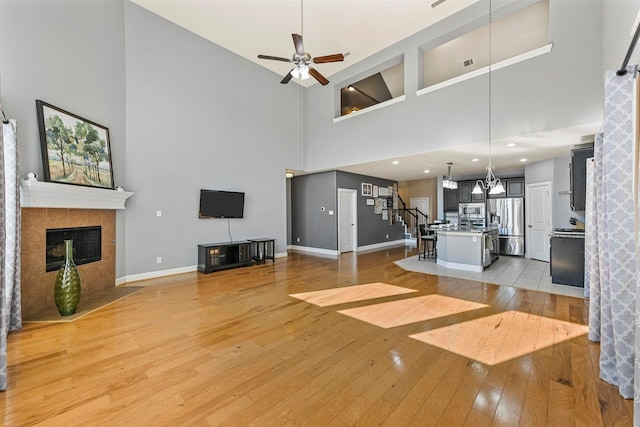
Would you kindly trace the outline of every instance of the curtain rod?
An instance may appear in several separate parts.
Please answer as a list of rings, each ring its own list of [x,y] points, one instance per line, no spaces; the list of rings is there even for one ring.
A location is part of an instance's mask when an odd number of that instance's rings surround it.
[[[615,73],[619,76],[623,76],[627,73],[626,69],[632,54],[636,46],[638,39],[640,35],[640,22],[637,27],[634,35],[625,57],[620,69]]]

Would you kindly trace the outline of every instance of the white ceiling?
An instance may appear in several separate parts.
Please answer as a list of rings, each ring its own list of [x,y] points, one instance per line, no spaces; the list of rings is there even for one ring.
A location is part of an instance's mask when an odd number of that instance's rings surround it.
[[[313,56],[322,56],[337,53],[350,53],[343,62],[314,65],[330,81],[332,75],[418,32],[449,15],[465,8],[480,0],[447,0],[432,8],[433,0],[304,0],[303,7],[304,26],[301,28],[301,2],[297,0],[131,0],[136,4],[263,67],[274,71],[273,84],[277,85],[281,79],[293,67],[289,63],[258,59],[256,55],[261,54],[290,58],[294,51],[291,33],[303,33],[305,50]],[[457,176],[484,173],[489,158],[489,146],[485,143],[476,145],[357,165],[346,165],[339,170],[402,181],[446,174],[447,162],[453,162],[452,175]],[[507,141],[495,141],[492,145],[492,161],[498,170],[523,168],[522,158],[526,158],[529,163],[559,156],[568,156],[571,146],[585,142],[585,135],[593,135],[599,128],[599,122],[569,129],[524,136]],[[297,83],[306,86],[317,84],[314,79],[303,81],[292,79],[291,84]],[[517,143],[515,147],[505,147],[508,142]]]
[[[194,33],[283,76],[291,70],[291,64],[257,58],[258,54],[291,58],[294,52],[292,33],[302,34],[305,50],[313,56],[322,56],[337,53],[350,53],[343,63],[316,64],[315,68],[328,78],[337,72],[393,44],[414,34],[440,20],[480,0],[447,0],[434,7],[430,5],[438,0],[303,0],[210,0],[131,0],[135,3]],[[293,80],[305,86],[316,84],[314,78],[303,81]],[[274,83],[279,83],[282,77],[274,76]]]

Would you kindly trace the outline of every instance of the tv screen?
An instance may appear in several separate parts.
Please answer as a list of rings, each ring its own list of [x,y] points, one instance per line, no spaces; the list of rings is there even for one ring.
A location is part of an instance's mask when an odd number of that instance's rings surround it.
[[[245,193],[241,192],[223,191],[201,189],[200,196],[199,218],[243,218],[244,204]]]

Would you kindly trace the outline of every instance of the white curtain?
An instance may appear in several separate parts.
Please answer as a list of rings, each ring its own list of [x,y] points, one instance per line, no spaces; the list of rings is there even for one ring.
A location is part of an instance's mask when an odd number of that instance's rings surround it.
[[[5,390],[7,385],[7,336],[9,332],[22,328],[21,310],[20,265],[20,219],[18,157],[16,134],[16,123],[13,119],[2,123],[0,130],[0,181],[0,390]]]
[[[586,246],[585,269],[585,286],[589,288],[589,339],[600,342],[600,377],[605,381],[617,386],[623,398],[634,398],[634,376],[640,375],[640,369],[636,369],[637,337],[639,329],[637,324],[638,272],[636,232],[637,202],[634,196],[636,177],[636,126],[637,66],[632,66],[624,76],[617,76],[615,71],[608,72],[605,77],[605,95],[604,120],[601,134],[596,135],[594,146],[594,163],[588,180],[585,241]]]

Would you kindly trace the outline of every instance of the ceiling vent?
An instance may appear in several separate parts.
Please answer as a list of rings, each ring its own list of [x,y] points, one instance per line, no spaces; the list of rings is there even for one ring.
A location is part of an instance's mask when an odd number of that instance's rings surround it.
[[[440,5],[446,1],[447,0],[438,0],[434,2],[431,5],[432,8],[434,8]]]
[[[473,58],[469,58],[469,59],[459,62],[459,65],[461,69],[463,69],[473,65],[474,63],[474,62]]]

